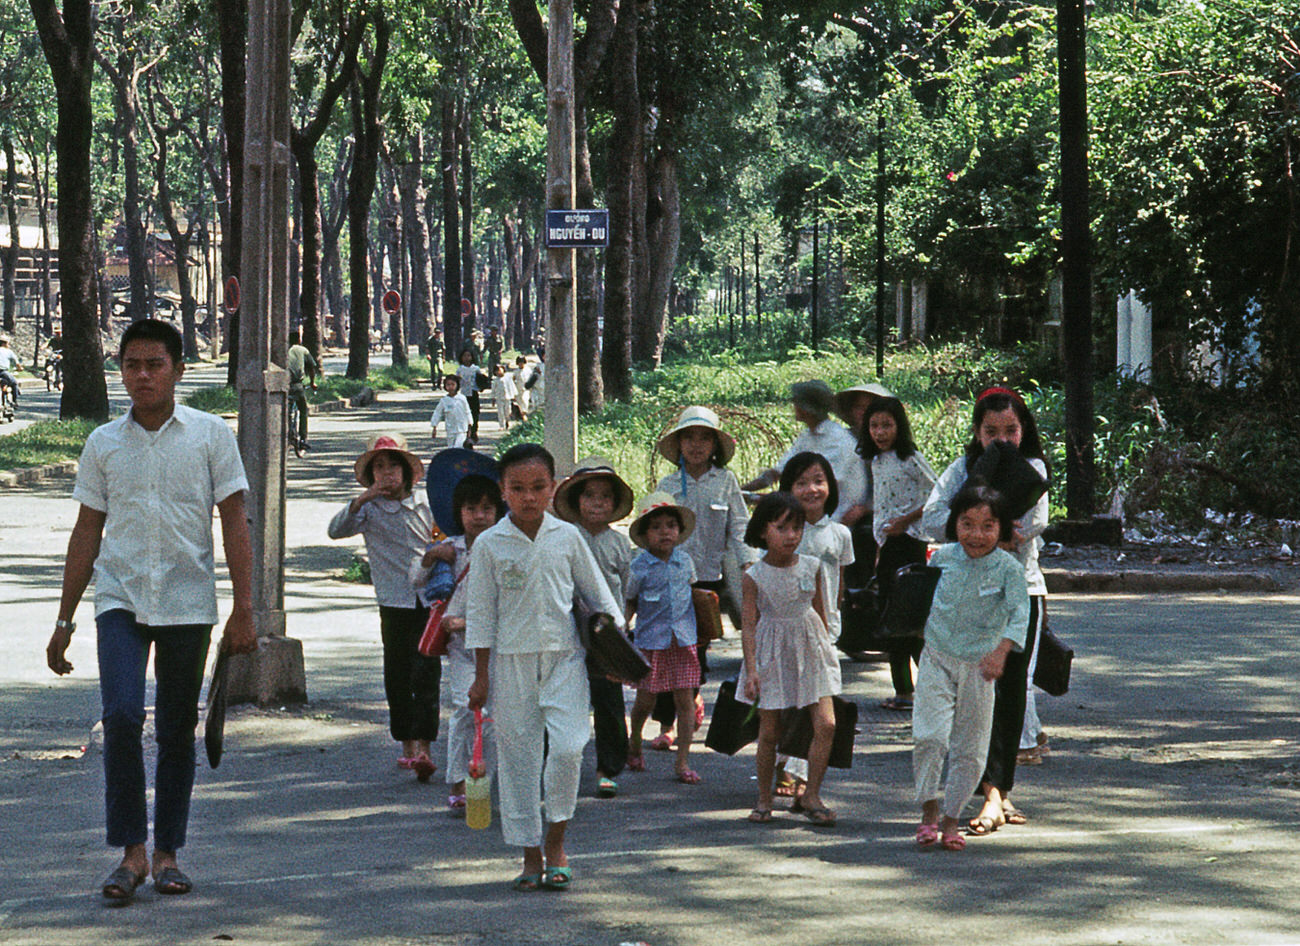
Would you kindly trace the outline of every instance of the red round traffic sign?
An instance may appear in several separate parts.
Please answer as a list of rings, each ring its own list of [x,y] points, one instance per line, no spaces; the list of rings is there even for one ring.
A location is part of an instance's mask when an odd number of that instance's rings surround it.
[[[402,302],[400,294],[395,290],[390,289],[383,295],[381,303],[384,311],[390,315],[397,315],[400,311]]]
[[[461,313],[462,317],[468,317],[472,315],[473,311],[473,305],[470,299],[462,298],[461,301]]]
[[[223,306],[229,315],[237,313],[240,303],[240,284],[237,276],[231,275],[227,279],[224,285],[223,300]]]

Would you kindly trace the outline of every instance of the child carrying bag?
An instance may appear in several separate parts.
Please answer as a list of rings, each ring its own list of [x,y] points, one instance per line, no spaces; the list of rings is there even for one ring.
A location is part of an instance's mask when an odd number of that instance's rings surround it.
[[[447,647],[451,633],[443,626],[443,618],[451,597],[450,593],[446,598],[435,601],[430,610],[430,615],[424,631],[417,645],[417,649],[420,654],[427,657],[438,657],[447,655]],[[468,573],[468,564],[452,585],[452,593]]]

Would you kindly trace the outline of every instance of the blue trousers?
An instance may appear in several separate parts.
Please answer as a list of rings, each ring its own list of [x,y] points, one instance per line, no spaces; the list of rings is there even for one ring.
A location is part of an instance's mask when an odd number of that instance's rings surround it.
[[[155,783],[154,848],[172,853],[184,846],[195,771],[195,730],[198,719],[198,703],[211,632],[211,625],[195,625],[151,627],[139,624],[132,612],[117,608],[97,616],[98,654],[102,706],[107,842],[112,848],[147,843],[148,828],[142,734],[145,717],[146,670],[151,644],[155,650],[155,730],[158,749]]]

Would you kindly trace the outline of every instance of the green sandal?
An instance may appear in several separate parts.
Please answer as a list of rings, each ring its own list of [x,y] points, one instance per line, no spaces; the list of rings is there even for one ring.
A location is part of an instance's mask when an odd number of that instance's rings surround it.
[[[541,886],[551,890],[565,890],[572,884],[572,869],[566,865],[561,867],[548,867],[541,874]]]
[[[512,883],[512,887],[515,891],[522,892],[534,892],[540,890],[543,884],[543,873],[535,873],[533,874],[520,874]]]

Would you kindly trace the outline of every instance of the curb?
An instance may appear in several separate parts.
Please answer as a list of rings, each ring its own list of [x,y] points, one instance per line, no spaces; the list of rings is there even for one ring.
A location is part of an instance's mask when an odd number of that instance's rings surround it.
[[[1166,572],[1150,570],[1131,570],[1112,572],[1043,569],[1049,593],[1159,593],[1192,592],[1213,593],[1223,591],[1274,592],[1283,590],[1283,585],[1268,575],[1246,572]]]
[[[0,471],[0,488],[13,488],[43,481],[51,478],[72,475],[76,475],[78,468],[78,460],[68,460],[41,466],[20,469],[12,471]]]

